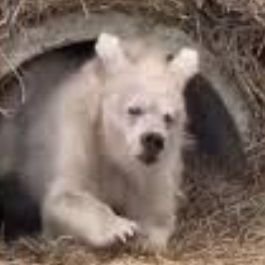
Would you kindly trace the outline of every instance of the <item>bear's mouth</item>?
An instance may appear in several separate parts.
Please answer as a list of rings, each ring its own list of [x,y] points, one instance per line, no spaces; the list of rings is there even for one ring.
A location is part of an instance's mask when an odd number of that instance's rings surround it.
[[[139,155],[138,154],[138,159],[142,162],[147,165],[150,165],[156,163],[158,159],[158,156],[152,153],[144,152],[142,153]]]

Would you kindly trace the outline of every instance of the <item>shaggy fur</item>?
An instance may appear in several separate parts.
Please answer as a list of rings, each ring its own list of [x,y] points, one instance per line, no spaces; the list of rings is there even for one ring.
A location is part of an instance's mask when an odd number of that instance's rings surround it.
[[[53,236],[70,235],[81,240],[94,247],[104,247],[120,241],[124,243],[136,235],[138,244],[146,250],[154,251],[165,249],[174,228],[175,212],[177,206],[176,195],[180,194],[180,187],[183,164],[181,156],[181,151],[185,140],[184,125],[186,121],[186,115],[183,97],[183,90],[187,82],[198,70],[198,60],[196,51],[184,47],[170,62],[161,52],[147,50],[139,56],[128,52],[118,37],[103,32],[99,37],[95,47],[97,56],[85,64],[79,72],[74,74],[47,98],[43,99],[35,112],[29,107],[26,111],[31,119],[18,121],[13,125],[17,127],[15,137],[19,144],[15,149],[17,154],[14,165],[33,196],[41,206],[43,226],[46,233]]]

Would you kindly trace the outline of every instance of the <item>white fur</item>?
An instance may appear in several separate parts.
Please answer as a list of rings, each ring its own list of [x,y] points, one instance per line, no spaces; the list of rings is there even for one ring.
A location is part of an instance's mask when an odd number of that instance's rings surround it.
[[[103,247],[114,243],[118,240],[124,242],[136,235],[140,246],[152,251],[165,249],[174,228],[175,212],[177,205],[176,196],[179,192],[183,165],[181,151],[185,141],[184,126],[186,119],[183,95],[183,89],[189,78],[198,71],[198,60],[196,51],[184,49],[169,63],[156,51],[149,52],[147,48],[144,56],[131,60],[127,58],[118,37],[102,32],[96,45],[96,58],[86,64],[78,73],[71,77],[55,92],[51,100],[43,104],[39,117],[32,121],[23,139],[26,147],[24,152],[23,175],[27,176],[27,184],[41,204],[44,227],[46,232],[52,235],[72,235],[95,247]],[[150,131],[159,133],[165,139],[165,147],[154,164],[148,165],[139,160],[139,154],[144,151],[140,141],[142,134]],[[143,108],[144,114],[138,117],[133,117],[128,114],[128,108],[135,106]],[[164,113],[173,116],[174,122],[167,128],[163,119]]]
[[[111,72],[119,71],[121,68],[125,66],[126,62],[126,60],[124,52],[123,52],[119,38],[113,35],[106,33],[102,33],[99,37],[95,47],[95,49],[99,57],[103,62],[105,65],[107,70]]]

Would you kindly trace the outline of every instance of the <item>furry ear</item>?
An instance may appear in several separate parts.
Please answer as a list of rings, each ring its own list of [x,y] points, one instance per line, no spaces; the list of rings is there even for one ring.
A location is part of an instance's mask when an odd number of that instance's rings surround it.
[[[178,54],[172,58],[169,64],[170,70],[172,73],[182,77],[183,77],[184,84],[185,83],[191,78],[199,72],[199,56],[198,52],[194,49],[184,47],[186,48],[182,48]]]
[[[114,73],[120,70],[121,69],[123,69],[127,62],[125,54],[120,42],[120,40],[118,37],[108,33],[101,33],[98,38],[97,42],[95,46],[95,50],[97,55],[102,62],[104,67],[107,72]]]

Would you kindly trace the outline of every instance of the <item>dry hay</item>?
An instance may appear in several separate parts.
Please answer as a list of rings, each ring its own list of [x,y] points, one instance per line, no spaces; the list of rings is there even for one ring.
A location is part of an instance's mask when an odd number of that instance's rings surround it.
[[[0,246],[0,257],[3,261],[14,260],[14,264],[103,264],[185,264],[243,264],[265,264],[265,192],[264,170],[265,148],[265,52],[265,4],[263,0],[226,0],[154,0],[150,1],[120,0],[72,0],[68,1],[62,0],[20,0],[16,1],[8,0],[2,0],[0,4],[0,44],[17,30],[22,30],[27,25],[31,25],[78,8],[83,10],[84,16],[89,16],[90,12],[113,9],[133,14],[141,14],[161,23],[171,24],[177,24],[197,41],[214,53],[219,60],[222,70],[229,74],[239,85],[241,93],[251,110],[254,127],[252,141],[246,148],[249,160],[249,171],[234,178],[234,182],[225,182],[220,186],[213,181],[212,175],[216,174],[215,170],[205,172],[197,165],[196,174],[186,174],[194,176],[187,178],[186,188],[188,196],[188,206],[182,208],[176,239],[172,241],[173,261],[159,257],[147,257],[125,252],[115,254],[111,253],[92,254],[83,247],[58,243],[48,243],[23,240],[12,248],[7,249],[5,245]]]

